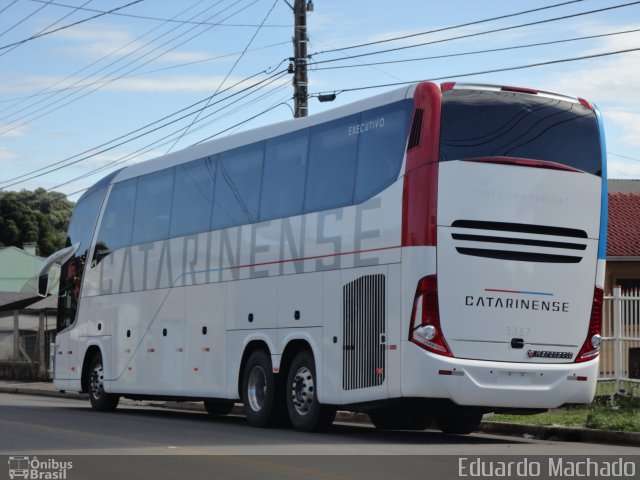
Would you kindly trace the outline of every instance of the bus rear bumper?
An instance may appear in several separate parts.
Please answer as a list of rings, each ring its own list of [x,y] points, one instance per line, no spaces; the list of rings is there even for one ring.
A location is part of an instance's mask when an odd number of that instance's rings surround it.
[[[407,342],[403,349],[402,397],[447,398],[460,405],[506,408],[555,408],[567,403],[591,403],[595,393],[598,371],[598,359],[580,363],[552,364],[500,362],[462,359],[443,357],[429,353]]]

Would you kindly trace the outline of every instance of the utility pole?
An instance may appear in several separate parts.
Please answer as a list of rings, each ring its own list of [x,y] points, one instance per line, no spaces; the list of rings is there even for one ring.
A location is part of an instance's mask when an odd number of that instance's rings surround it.
[[[308,115],[308,87],[307,64],[307,44],[308,40],[307,31],[307,11],[313,11],[313,2],[310,0],[294,0],[294,28],[293,47],[294,55],[288,71],[293,70],[294,104],[294,118],[305,117]]]

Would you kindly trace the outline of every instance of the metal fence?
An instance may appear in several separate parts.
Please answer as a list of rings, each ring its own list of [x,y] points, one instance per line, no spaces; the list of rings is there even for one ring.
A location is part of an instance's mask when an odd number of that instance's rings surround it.
[[[602,339],[602,348],[600,357],[599,386],[599,393],[628,393],[640,396],[640,289],[622,291],[621,287],[615,287],[611,296],[605,296]]]

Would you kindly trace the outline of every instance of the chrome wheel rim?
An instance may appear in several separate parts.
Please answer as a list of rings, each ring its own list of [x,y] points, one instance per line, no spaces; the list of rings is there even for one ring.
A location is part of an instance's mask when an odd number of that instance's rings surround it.
[[[304,366],[298,369],[295,373],[291,387],[291,399],[295,410],[298,415],[303,416],[310,413],[315,397],[315,390],[314,381],[312,373],[308,367]]]
[[[247,391],[248,401],[251,409],[256,412],[262,410],[265,404],[267,396],[267,382],[265,372],[261,366],[257,366],[252,369],[249,378]]]
[[[103,368],[101,364],[96,365],[91,373],[90,379],[90,383],[89,387],[91,396],[97,400],[101,398],[103,390],[103,383],[104,377]]]

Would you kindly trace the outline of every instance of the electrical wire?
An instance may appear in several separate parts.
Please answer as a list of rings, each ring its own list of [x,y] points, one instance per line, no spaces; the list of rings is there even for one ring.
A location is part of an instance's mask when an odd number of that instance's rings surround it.
[[[119,10],[126,8],[135,4],[140,3],[145,0],[136,0],[119,7],[115,8],[108,12],[102,13],[58,28],[53,30],[34,35],[25,39],[15,42],[1,46],[0,45],[0,50],[2,50],[31,41],[44,36],[52,34],[57,32],[86,22],[113,12]]]
[[[94,0],[86,0],[82,6],[76,7],[70,12],[65,15],[56,21],[50,24],[46,27],[40,30],[37,34],[40,34],[44,32],[71,16],[79,10],[84,6],[92,2]],[[19,46],[23,44],[19,44],[12,47],[1,52],[0,53],[0,57],[5,55],[19,47]],[[52,4],[52,2],[48,2],[48,4]]]
[[[167,22],[173,22],[185,24],[206,25],[213,25],[231,27],[257,27],[257,24],[214,24],[206,22],[188,21],[178,20],[147,16],[130,14],[115,12],[106,12],[102,10],[87,8],[76,7],[74,6],[51,1],[48,3],[52,6],[62,7],[78,9],[85,11],[115,15],[125,17],[148,20]],[[262,28],[292,28],[294,25],[268,25],[264,24]],[[32,2],[41,3],[45,3],[47,0],[31,0]]]
[[[12,2],[0,10],[0,14],[1,14],[16,3],[17,3],[18,0],[13,0]]]
[[[64,107],[79,100],[111,83],[121,79],[128,74],[136,71],[146,65],[181,46],[214,27],[210,26],[204,30],[195,34],[193,36],[147,60],[145,62],[106,82],[101,84],[98,83],[108,78],[108,75],[89,84],[87,87],[97,85],[98,86],[76,98],[34,117],[28,118],[33,115],[55,105],[76,94],[83,89],[73,92],[53,102],[30,113],[18,118],[17,120],[30,119],[22,123],[12,123],[7,129],[0,131],[0,135],[4,134],[21,127],[32,121],[39,119]],[[118,72],[155,52],[174,40],[178,39],[198,27],[193,25],[193,27],[150,51],[120,67],[113,71],[109,75]],[[253,1],[227,16],[223,21],[236,15],[259,1],[253,0]],[[229,6],[224,9],[213,16],[220,14],[221,12],[231,7]],[[239,4],[242,0],[237,0],[233,5]],[[3,117],[0,121],[8,119]],[[140,50],[138,47],[135,51]],[[145,46],[151,43],[150,41]]]
[[[509,31],[521,28],[549,23],[592,14],[631,6],[640,4],[640,0],[627,3],[568,15],[510,26],[479,32],[472,33],[458,36],[410,45],[352,55],[345,58],[359,58],[367,56],[376,55],[404,50],[423,46],[437,44],[455,40],[471,38],[500,32]],[[325,60],[315,61],[314,65],[345,60],[342,58]]]
[[[4,185],[0,186],[0,190],[40,177],[87,160],[149,134],[159,130],[186,118],[190,117],[195,112],[190,112],[164,124],[157,126],[150,130],[108,147],[105,146],[129,136],[134,132],[138,132],[158,123],[159,120],[121,136],[116,140],[109,141],[103,144],[106,148],[98,150],[101,146],[90,149],[85,152],[90,152],[97,150],[96,152],[83,156],[84,152],[68,158],[48,165],[32,172],[33,174],[24,174],[19,177],[13,178],[17,181],[8,180],[4,181]],[[283,70],[232,94],[227,97],[215,102],[211,103],[208,108],[249,90],[249,89],[257,87],[276,76],[287,72]],[[201,103],[208,99],[204,99],[196,103]],[[234,87],[230,86],[225,91]],[[175,116],[172,114],[167,117]],[[76,160],[68,161],[74,159]]]
[[[572,0],[546,6],[517,12],[484,19],[426,31],[374,41],[352,45],[340,48],[336,48],[319,51],[309,55],[309,57],[329,53],[336,51],[341,51],[395,41],[402,40],[419,36],[432,34],[455,29],[487,23],[493,21],[505,19],[559,7],[575,3],[579,3],[585,0]]]
[[[493,69],[468,73],[451,74],[432,78],[383,84],[374,85],[341,89],[334,91],[327,91],[310,94],[309,97],[316,97],[324,94],[333,93],[337,94],[354,91],[358,91],[371,89],[405,85],[427,81],[435,81],[447,79],[458,78],[495,73],[518,70],[563,63],[616,55],[633,52],[640,51],[640,47],[588,55],[555,60],[546,61],[523,65]]]
[[[154,150],[155,148],[165,146],[172,142],[175,135],[181,132],[184,128],[180,128],[153,142],[142,147],[135,151],[120,157],[103,165],[64,182],[55,186],[50,189],[51,190],[64,186],[79,180],[87,178],[96,174],[113,168],[123,163],[139,157]],[[224,106],[207,115],[200,120],[201,121],[216,114],[220,114],[223,110],[255,93],[255,91],[248,93]],[[259,88],[263,88],[285,76],[288,71],[282,71]],[[224,117],[220,115],[213,120],[216,121],[238,111],[238,108],[230,112],[225,112]],[[251,99],[250,104],[254,104],[266,95],[263,95],[255,99]],[[209,125],[214,122],[210,122],[197,128],[193,132],[197,131]],[[97,152],[94,156],[104,152]],[[274,93],[270,91],[267,96]],[[245,105],[239,108],[244,108]]]
[[[44,2],[45,4],[41,6],[33,12],[20,20],[6,30],[0,33],[0,36],[2,36],[32,17],[43,9],[50,4],[52,0],[47,0],[49,1]]]
[[[428,60],[449,58],[472,55],[505,51],[564,43],[612,36],[640,32],[640,28],[636,29],[578,37],[542,42],[489,49],[468,51],[449,54],[436,55],[423,57],[385,61],[369,63],[361,63],[349,65],[342,65],[316,68],[317,71],[326,70],[348,68],[353,68],[369,66],[384,65]]]
[[[104,55],[98,59],[83,67],[64,78],[55,82],[47,87],[35,93],[16,99],[6,100],[3,102],[14,102],[14,106],[19,105],[32,98],[52,93],[56,93],[70,89],[72,86],[56,90],[51,90],[56,86],[69,80],[88,69],[104,60],[113,56],[120,52],[129,46],[136,43],[156,30],[160,29],[164,24],[157,26],[146,32],[120,47]],[[205,1],[199,0],[194,4],[177,13],[173,18],[176,18]],[[195,15],[193,18],[214,7],[210,7]],[[102,71],[102,69],[92,73],[92,76]],[[130,52],[122,57],[125,58],[134,52]],[[106,67],[112,65],[116,62],[113,62]]]
[[[189,125],[185,128],[183,132],[167,151],[166,153],[170,152],[189,130],[193,124],[197,121],[203,111],[208,105],[211,100],[218,92],[227,80],[242,59],[266,21],[271,14],[278,0],[274,0],[273,4],[252,36],[242,52],[231,67],[222,81],[199,112],[194,117]]]

